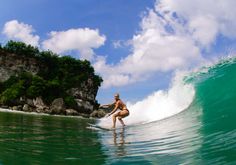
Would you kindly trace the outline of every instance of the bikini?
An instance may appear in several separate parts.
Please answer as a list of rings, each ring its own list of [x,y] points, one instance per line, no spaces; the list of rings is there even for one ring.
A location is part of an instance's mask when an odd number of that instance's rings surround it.
[[[122,109],[128,111],[129,114],[129,110],[126,108],[124,109]]]
[[[122,110],[121,111],[125,110],[128,111],[129,114],[129,111],[124,103],[121,101],[122,106],[118,107]]]
[[[122,109],[121,107],[122,112],[124,110],[128,111],[129,114],[129,111],[126,107],[125,105]]]

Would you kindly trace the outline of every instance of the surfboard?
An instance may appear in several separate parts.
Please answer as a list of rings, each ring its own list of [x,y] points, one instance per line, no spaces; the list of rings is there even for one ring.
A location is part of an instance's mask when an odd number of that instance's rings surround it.
[[[123,129],[127,126],[123,127],[109,128],[107,128],[101,127],[95,124],[90,124],[89,122],[89,127],[92,129],[101,130],[110,131],[119,129]]]

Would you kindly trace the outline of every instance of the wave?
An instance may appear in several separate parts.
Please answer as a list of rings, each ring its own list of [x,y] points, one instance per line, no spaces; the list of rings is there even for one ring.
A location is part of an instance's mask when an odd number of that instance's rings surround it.
[[[137,125],[141,124],[148,123],[164,119],[170,117],[179,113],[186,109],[190,105],[193,100],[195,92],[194,87],[190,84],[186,84],[183,80],[187,73],[185,72],[177,72],[174,77],[172,81],[171,86],[168,90],[161,90],[157,91],[150,95],[146,98],[133,104],[131,103],[127,103],[127,106],[130,112],[130,114],[126,119],[125,117],[124,122],[128,125]],[[99,119],[98,125],[101,127],[106,128],[110,128],[112,123],[110,116],[109,118],[104,118],[100,120]],[[117,124],[118,128],[120,125],[119,121],[118,120]]]
[[[195,70],[191,72],[178,72],[173,79],[172,84],[168,90],[163,90],[157,91],[143,100],[133,104],[129,103],[128,106],[131,112],[130,116],[124,119],[127,125],[139,125],[134,127],[129,127],[125,129],[118,129],[114,130],[110,133],[101,132],[100,136],[107,155],[111,157],[109,161],[113,163],[121,161],[114,160],[114,156],[123,154],[128,155],[128,158],[122,157],[122,162],[130,162],[130,158],[134,157],[135,160],[139,158],[148,162],[158,162],[158,164],[236,164],[235,154],[236,142],[235,144],[236,131],[235,120],[236,113],[235,109],[236,105],[236,57],[229,57],[221,60],[215,63]],[[98,124],[103,127],[110,127],[112,123],[110,118],[98,120]]]
[[[127,105],[131,115],[124,119],[125,123],[128,125],[135,125],[153,122],[167,118],[177,114],[189,108],[196,109],[196,107],[200,107],[202,109],[208,109],[208,111],[215,110],[219,107],[225,106],[230,107],[235,107],[236,103],[234,103],[236,99],[236,57],[228,57],[208,66],[205,66],[190,72],[182,71],[176,72],[169,89],[167,90],[160,90],[155,92],[144,99],[135,103],[128,103]],[[107,128],[111,127],[111,118],[104,118],[98,121],[98,125],[101,127]],[[119,122],[117,122],[117,126],[121,126]],[[221,108],[221,110],[225,108]]]
[[[216,63],[210,66],[202,68],[196,72],[189,74],[185,79],[186,82],[193,84],[195,89],[196,93],[194,100],[191,106],[200,106],[204,111],[205,109],[204,115],[209,120],[213,119],[213,113],[216,117],[225,116],[235,116],[234,111],[236,104],[236,75],[236,57],[227,57],[229,58],[222,59]]]

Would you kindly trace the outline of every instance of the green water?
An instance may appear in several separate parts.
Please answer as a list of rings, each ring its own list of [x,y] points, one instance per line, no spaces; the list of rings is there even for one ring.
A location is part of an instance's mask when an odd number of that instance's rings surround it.
[[[201,129],[201,133],[203,136],[203,140],[200,151],[201,155],[201,159],[209,164],[236,164],[236,58],[229,58],[231,59],[224,60],[213,66],[206,72],[196,76],[194,81],[196,90],[196,97],[192,106],[199,106],[203,111],[202,119],[203,125]]]
[[[232,165],[236,164],[236,59],[231,59],[222,61],[215,65],[201,70],[186,77],[186,82],[193,84],[195,91],[195,97],[191,105],[184,111],[176,115],[166,119],[145,124],[127,127],[123,129],[118,129],[110,131],[101,130],[89,126],[97,121],[89,119],[50,116],[34,115],[4,112],[0,112],[0,164],[6,165],[17,164],[31,165],[44,164],[56,165],[65,164],[97,165],[102,164],[111,164],[118,165],[122,164],[156,165],[190,165],[188,164],[199,165],[211,164],[218,165]]]
[[[103,164],[178,164],[186,162],[199,162],[196,156],[197,151],[201,150],[202,136],[199,130],[201,126],[200,121],[194,117],[202,113],[193,113],[190,111],[186,111],[172,118],[148,124],[109,131],[95,129],[90,127],[89,123],[93,123],[95,121],[76,118],[71,118],[47,116],[42,116],[1,112],[0,115],[0,164],[82,164],[94,165]]]
[[[106,157],[101,149],[102,147],[99,142],[97,133],[86,129],[87,120],[82,119],[68,118],[32,115],[9,113],[0,113],[0,164],[21,164],[19,165],[33,164],[104,164]]]

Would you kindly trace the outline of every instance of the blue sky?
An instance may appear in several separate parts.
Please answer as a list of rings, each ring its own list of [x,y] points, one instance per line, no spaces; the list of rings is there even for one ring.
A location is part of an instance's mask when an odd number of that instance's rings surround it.
[[[97,73],[103,77],[104,83],[98,94],[97,98],[99,102],[103,103],[112,101],[114,93],[119,92],[124,100],[134,102],[143,99],[154,92],[161,89],[165,89],[169,87],[173,76],[176,70],[186,70],[203,64],[229,54],[234,54],[236,46],[235,44],[236,34],[236,12],[232,7],[236,5],[234,0],[221,1],[201,0],[196,2],[192,0],[118,0],[49,0],[23,0],[19,1],[7,0],[0,0],[0,42],[3,43],[10,39],[19,40],[40,47],[40,49],[50,49],[59,54],[70,55],[79,59],[87,59],[91,61]]]
[[[118,0],[120,1],[112,0],[107,1],[101,0],[62,0],[58,1],[54,0],[36,0],[32,1],[28,0],[19,1],[7,0],[0,1],[0,8],[1,14],[0,18],[1,28],[7,21],[16,19],[21,22],[32,25],[36,31],[35,33],[41,37],[41,39],[47,38],[47,33],[54,30],[58,31],[65,30],[72,28],[83,28],[88,27],[92,29],[99,29],[100,33],[108,36],[105,45],[96,50],[97,53],[105,54],[110,54],[113,56],[111,60],[119,60],[120,56],[128,53],[129,49],[123,49],[114,51],[112,41],[121,40],[127,40],[133,37],[134,32],[139,29],[138,25],[141,19],[141,14],[146,11],[147,8],[153,6],[154,2],[153,0]]]

